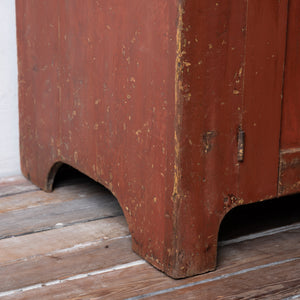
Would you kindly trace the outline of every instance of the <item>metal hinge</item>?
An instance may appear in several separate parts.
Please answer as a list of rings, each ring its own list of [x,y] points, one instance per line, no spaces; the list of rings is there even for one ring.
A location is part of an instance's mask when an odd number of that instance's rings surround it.
[[[238,162],[242,162],[244,161],[245,145],[245,132],[240,128],[239,127],[238,136],[238,152],[237,154]]]

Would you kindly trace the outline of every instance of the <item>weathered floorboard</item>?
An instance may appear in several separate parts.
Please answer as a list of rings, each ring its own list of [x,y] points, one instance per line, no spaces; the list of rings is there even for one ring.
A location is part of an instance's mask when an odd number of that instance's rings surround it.
[[[185,280],[175,281],[165,276],[146,264],[135,266],[121,270],[117,270],[93,276],[88,276],[82,279],[66,280],[61,284],[48,286],[14,294],[4,299],[98,299],[125,299],[129,298],[136,299],[157,299],[161,292],[163,299],[196,299],[201,296],[205,299],[223,299],[254,299],[259,296],[260,297],[265,296],[265,299],[279,299],[299,293],[299,285],[300,281],[299,276],[300,266],[299,259],[295,261],[283,261],[276,265],[264,265],[237,272],[224,274],[210,273],[202,275]],[[287,275],[282,270],[287,271]]]
[[[92,181],[86,180],[74,183],[71,185],[57,187],[52,193],[46,193],[36,188],[30,188],[30,190],[23,191],[17,194],[9,193],[13,190],[10,188],[8,189],[4,188],[8,193],[8,195],[0,197],[0,211],[1,213],[34,207],[43,206],[50,204],[58,203],[81,199],[88,199],[92,198],[105,199],[111,199],[112,201],[116,201],[109,191],[102,186]]]
[[[0,198],[5,196],[19,194],[17,193],[22,193],[26,192],[39,190],[39,188],[34,185],[24,177],[20,175],[21,176],[16,176],[10,177],[0,178]]]
[[[75,249],[67,250],[60,250],[44,255],[37,256],[23,260],[5,264],[1,264],[0,273],[0,292],[24,287],[40,283],[44,283],[55,280],[62,279],[79,274],[106,268],[112,267],[116,265],[131,262],[140,258],[131,251],[131,240],[128,236],[99,242],[83,248],[79,247]]]
[[[214,278],[215,280],[208,282],[196,282],[194,286],[188,287],[167,292],[167,291],[159,296],[155,295],[155,299],[182,299],[191,300],[197,297],[208,300],[223,299],[268,299],[277,300],[300,294],[300,264],[299,260],[279,264],[279,265],[272,266],[250,270],[241,274],[228,274],[228,278]],[[259,280],[254,280],[254,278],[259,278]],[[148,299],[153,297],[147,297]]]
[[[294,274],[290,276],[288,284],[282,287],[282,295],[294,293],[297,281],[300,277],[300,238],[299,229],[295,229],[290,231],[225,246],[219,249],[219,265],[216,271],[199,276],[177,281],[169,278],[146,264],[129,268],[122,270],[109,272],[80,279],[66,280],[60,283],[54,284],[40,288],[31,290],[20,294],[21,299],[50,299],[55,294],[56,299],[72,299],[80,296],[80,299],[96,298],[103,299],[124,299],[127,297],[134,297],[143,294],[153,293],[162,290],[183,286],[187,284],[199,285],[199,290],[204,284],[197,283],[208,280],[215,282],[216,286],[225,278],[239,278],[244,273],[249,273],[248,281],[252,281],[254,285],[257,284],[258,274],[261,275],[260,284],[265,278],[265,284],[276,287],[278,283],[282,282],[282,278],[281,273],[289,272]],[[129,243],[126,247],[117,251],[113,255],[121,256],[128,255],[131,251]],[[279,278],[275,276],[273,281],[269,278],[272,273],[278,274]],[[18,299],[18,293],[16,293],[13,299]],[[281,270],[285,272],[277,272],[277,267]],[[212,293],[212,300],[217,295]],[[244,289],[240,289],[239,293],[243,293]],[[289,264],[290,259],[295,260]],[[124,261],[118,260],[118,264]],[[115,259],[110,255],[111,260]],[[230,293],[230,288],[228,288],[228,293]],[[275,290],[279,293],[280,289]],[[231,292],[234,293],[234,288]],[[42,283],[41,281],[35,282]]]
[[[33,207],[26,209],[11,211],[1,214],[0,223],[0,239],[6,238],[11,236],[15,236],[27,234],[55,228],[59,224],[62,226],[67,226],[81,222],[91,221],[115,216],[122,215],[122,211],[118,203],[112,196],[104,198],[95,197],[77,199],[70,201],[59,203],[50,204],[43,206]]]
[[[129,232],[124,216],[120,216],[118,217],[108,218],[100,220],[76,224],[75,225],[27,235],[0,240],[0,269],[2,264],[19,260],[24,260],[40,255],[46,255],[52,252],[75,247],[86,247],[86,245],[104,240],[128,236]]]

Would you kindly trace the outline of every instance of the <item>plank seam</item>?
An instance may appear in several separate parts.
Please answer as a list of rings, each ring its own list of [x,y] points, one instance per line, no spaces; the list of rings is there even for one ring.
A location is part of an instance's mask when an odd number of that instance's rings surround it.
[[[286,298],[282,299],[283,300],[289,300],[300,299],[300,294]]]
[[[3,198],[9,197],[17,195],[24,194],[37,191],[40,191],[40,189],[36,187],[37,188],[31,188],[33,189],[23,191],[10,193],[6,194],[0,195],[0,199]]]
[[[297,295],[296,295],[282,299],[283,300],[289,300],[300,299],[300,294],[299,294]]]

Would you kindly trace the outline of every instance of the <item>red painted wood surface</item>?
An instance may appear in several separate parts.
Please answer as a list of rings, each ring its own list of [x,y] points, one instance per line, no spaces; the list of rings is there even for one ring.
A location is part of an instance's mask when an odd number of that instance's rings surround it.
[[[217,244],[217,232],[219,223],[224,213],[234,206],[277,196],[278,165],[282,84],[285,49],[285,38],[287,15],[287,1],[276,2],[272,1],[242,1],[238,3],[231,1],[220,2],[198,1],[186,2],[183,18],[183,66],[180,70],[180,78],[178,86],[181,118],[178,122],[179,152],[177,163],[180,177],[178,189],[177,212],[177,224],[183,234],[178,236],[178,249],[187,246],[181,256],[192,257],[198,254],[198,249],[205,253],[208,261],[213,262]],[[246,145],[244,162],[238,164],[237,155],[237,136],[239,127],[246,132]],[[204,270],[202,259],[196,268]]]
[[[214,1],[187,1],[182,9],[181,33],[179,47],[179,58],[181,62],[177,69],[176,100],[178,117],[176,127],[176,143],[175,174],[177,181],[174,187],[175,219],[175,226],[180,229],[176,237],[176,248],[183,249],[176,254],[179,261],[184,261],[184,266],[188,264],[188,269],[194,272],[198,269],[205,271],[214,269],[219,224],[225,211],[231,208],[231,195],[238,190],[239,167],[237,161],[237,131],[240,124],[240,117],[241,111],[237,109],[241,104],[241,95],[236,92],[242,85],[242,69],[244,59],[245,33],[242,29],[246,27],[247,11],[247,5],[246,1],[235,2],[231,1],[219,2],[217,6]],[[190,257],[195,257],[192,262],[188,263]]]
[[[131,231],[134,250],[159,269],[176,279],[215,269],[219,225],[226,213],[235,206],[274,197],[277,193],[281,104],[288,1],[258,0],[225,1],[137,0],[128,1],[56,0],[16,0],[19,68],[20,136],[22,170],[25,176],[42,188],[50,192],[57,169],[64,163],[72,166],[109,188],[119,200]],[[238,131],[245,131],[245,160],[238,162]]]
[[[284,97],[282,115],[282,124],[281,147],[282,150],[293,148],[300,148],[300,87],[299,83],[300,79],[300,55],[299,57],[300,49],[300,2],[296,0],[289,0],[289,17],[287,37],[287,51],[285,69],[285,78],[283,94]]]
[[[287,36],[287,43],[286,58],[283,95],[282,118],[281,145],[280,165],[278,194],[283,195],[300,192],[300,88],[299,84],[300,78],[300,60],[299,56],[300,50],[300,21],[299,17],[300,11],[300,5],[299,1],[291,0],[289,2],[289,18]]]
[[[244,98],[243,105],[243,128],[246,133],[246,139],[245,160],[243,164],[240,164],[240,197],[248,202],[277,197],[278,170],[281,110],[284,62],[285,58],[288,1],[258,1],[248,1],[248,16],[246,49],[245,70]]]

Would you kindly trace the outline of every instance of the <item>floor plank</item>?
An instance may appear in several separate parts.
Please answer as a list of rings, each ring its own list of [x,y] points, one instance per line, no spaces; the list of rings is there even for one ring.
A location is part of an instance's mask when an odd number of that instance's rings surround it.
[[[70,226],[42,232],[16,237],[9,238],[0,240],[0,268],[3,263],[12,262],[18,260],[27,260],[28,258],[40,255],[45,255],[55,251],[71,248],[81,247],[82,249],[86,245],[104,240],[108,240],[114,238],[129,236],[128,226],[123,215],[118,217],[108,218],[100,220],[77,224]]]
[[[49,204],[60,203],[75,200],[81,199],[98,198],[98,199],[105,198],[109,198],[113,201],[116,201],[109,191],[99,184],[93,181],[85,180],[72,185],[63,186],[59,186],[51,193],[47,193],[43,191],[35,189],[20,193],[6,196],[0,197],[0,213],[3,213],[11,211],[25,209],[34,207],[43,206]]]
[[[56,228],[57,224],[61,226],[69,226],[80,222],[84,222],[122,215],[122,211],[117,201],[113,197],[112,195],[108,195],[99,199],[98,195],[94,196],[60,203],[48,204],[46,205],[11,211],[1,214],[0,223],[0,239],[15,236],[23,235]]]
[[[155,297],[155,299],[178,299],[194,300],[197,296],[207,300],[222,299],[266,299],[279,300],[299,294],[300,294],[300,262],[297,260],[263,268],[246,270],[241,274],[234,274],[223,279],[217,277],[215,281],[205,282],[196,282],[194,286],[183,287],[172,291],[164,290],[161,295],[152,295],[148,297],[146,296],[139,299],[145,299]],[[130,300],[135,300],[138,298],[134,298]]]
[[[24,177],[21,175],[17,175],[19,176],[16,176],[0,178],[0,198],[6,196],[13,195],[21,193],[25,193],[31,191],[35,191],[39,190],[39,188],[35,186],[29,181]]]
[[[97,242],[87,247],[72,249],[65,251],[57,251],[44,255],[37,256],[18,261],[2,264],[0,270],[0,292],[16,289],[40,283],[42,284],[50,281],[54,281],[58,279],[62,279],[76,275],[110,267],[120,264],[131,262],[139,259],[139,257],[131,251],[127,251],[131,248],[131,239],[128,237],[123,237]]]
[[[255,239],[246,240],[242,242],[238,243],[227,244],[226,246],[218,247],[218,268],[224,272],[235,272],[236,270],[232,270],[232,266],[237,266],[238,270],[258,265],[266,264],[291,258],[300,256],[300,226],[296,226],[296,229],[285,231],[287,232],[281,232],[277,234],[265,236]],[[300,223],[296,224],[300,225]]]

